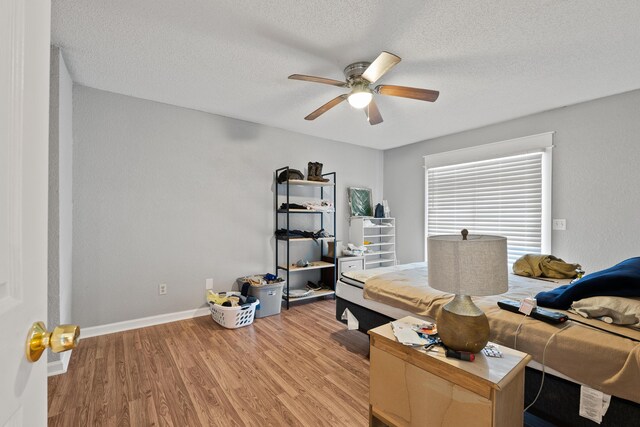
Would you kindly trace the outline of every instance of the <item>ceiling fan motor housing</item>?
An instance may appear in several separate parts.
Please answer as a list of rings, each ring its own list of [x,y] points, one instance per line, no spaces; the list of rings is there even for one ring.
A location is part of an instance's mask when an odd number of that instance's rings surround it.
[[[344,72],[345,78],[350,84],[355,81],[359,80],[363,80],[362,75],[365,71],[371,64],[370,62],[357,62],[349,65],[345,67]]]

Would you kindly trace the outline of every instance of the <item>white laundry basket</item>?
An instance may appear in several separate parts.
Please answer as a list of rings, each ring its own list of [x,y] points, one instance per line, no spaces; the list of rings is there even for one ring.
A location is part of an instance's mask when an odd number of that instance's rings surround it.
[[[209,302],[210,309],[213,320],[225,328],[233,329],[252,324],[255,316],[256,307],[259,305],[259,300],[256,301],[248,305],[232,307],[227,307]],[[239,292],[230,292],[220,293],[220,295],[229,296],[236,296],[243,300],[244,299]]]

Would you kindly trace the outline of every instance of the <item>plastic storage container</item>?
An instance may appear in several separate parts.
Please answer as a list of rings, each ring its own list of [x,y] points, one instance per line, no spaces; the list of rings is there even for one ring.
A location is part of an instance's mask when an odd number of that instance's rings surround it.
[[[258,318],[279,314],[281,311],[283,285],[287,282],[283,281],[275,283],[258,286],[252,284],[249,289],[249,294],[255,297],[260,301],[260,305],[256,310],[255,317]]]
[[[252,324],[256,311],[256,307],[260,304],[259,300],[246,306],[227,307],[209,302],[210,309],[213,320],[225,328],[233,329]],[[244,299],[239,292],[224,292],[220,295],[231,296],[238,296],[242,300]]]

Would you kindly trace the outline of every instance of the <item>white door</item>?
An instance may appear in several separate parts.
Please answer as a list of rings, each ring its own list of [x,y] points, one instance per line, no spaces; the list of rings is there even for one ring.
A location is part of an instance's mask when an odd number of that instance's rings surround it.
[[[50,17],[50,0],[0,0],[0,426],[45,426],[47,421],[46,376],[46,353],[38,363],[28,363],[25,357],[25,343],[28,330],[35,321],[46,321],[47,297],[47,229],[49,69]]]

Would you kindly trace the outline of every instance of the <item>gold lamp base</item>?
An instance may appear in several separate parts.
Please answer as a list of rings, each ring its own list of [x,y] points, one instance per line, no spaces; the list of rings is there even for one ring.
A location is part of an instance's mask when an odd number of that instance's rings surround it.
[[[437,318],[437,322],[438,334],[445,346],[457,351],[464,351],[474,353],[480,352],[486,345],[489,339],[490,330],[488,320],[486,316],[473,302],[469,296],[461,295],[455,295],[452,301],[443,306]]]

